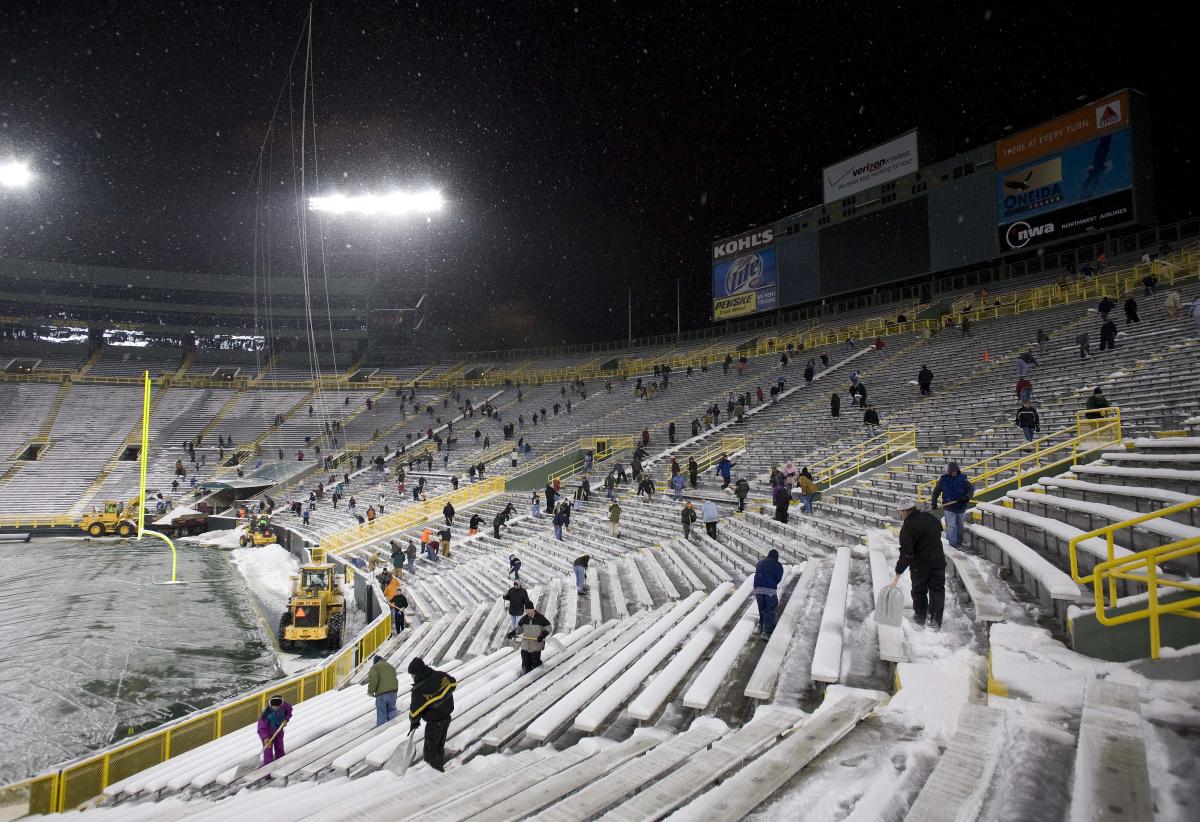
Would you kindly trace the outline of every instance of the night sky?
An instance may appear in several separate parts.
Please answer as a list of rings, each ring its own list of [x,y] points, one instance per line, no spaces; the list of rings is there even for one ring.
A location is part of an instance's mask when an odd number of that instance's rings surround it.
[[[555,344],[625,337],[625,289],[634,288],[634,335],[674,331],[676,279],[682,280],[684,328],[704,325],[709,312],[709,245],[712,240],[820,203],[820,167],[917,126],[923,131],[923,163],[988,142],[1126,85],[1147,93],[1152,108],[1159,215],[1164,222],[1195,213],[1196,162],[1190,121],[1195,69],[1177,23],[1089,5],[920,3],[430,2],[326,2],[315,4],[313,54],[321,185],[347,193],[432,185],[444,190],[450,208],[430,222],[337,220],[327,224],[330,276],[374,276],[383,283],[377,304],[388,305],[392,284],[430,276],[434,311],[461,345],[477,348]],[[0,193],[1,253],[33,259],[251,276],[255,206],[252,171],[303,22],[306,4],[274,2],[25,2],[8,3],[0,20],[0,155],[29,158],[39,181],[27,194]]]

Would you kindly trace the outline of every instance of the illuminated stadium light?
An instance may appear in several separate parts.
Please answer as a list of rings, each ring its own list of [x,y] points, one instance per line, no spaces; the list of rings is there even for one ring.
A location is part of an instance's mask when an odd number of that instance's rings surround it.
[[[0,162],[0,186],[11,188],[23,188],[32,180],[33,175],[26,163],[14,160]]]
[[[311,209],[336,214],[352,214],[398,216],[413,213],[428,213],[440,211],[444,205],[444,199],[440,191],[433,189],[422,192],[407,192],[399,191],[381,195],[368,195],[350,196],[339,194],[310,198],[309,205]]]

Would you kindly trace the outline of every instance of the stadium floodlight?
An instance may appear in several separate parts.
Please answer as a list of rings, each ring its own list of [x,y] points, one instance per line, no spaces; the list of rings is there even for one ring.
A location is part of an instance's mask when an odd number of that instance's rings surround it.
[[[334,214],[348,214],[400,216],[412,213],[430,213],[440,211],[444,205],[444,199],[440,191],[433,189],[421,192],[408,192],[398,191],[380,195],[369,195],[349,196],[341,194],[310,198],[309,206],[312,210],[328,212]]]
[[[0,162],[0,186],[8,188],[24,188],[32,179],[33,175],[29,168],[27,163],[15,160]]]

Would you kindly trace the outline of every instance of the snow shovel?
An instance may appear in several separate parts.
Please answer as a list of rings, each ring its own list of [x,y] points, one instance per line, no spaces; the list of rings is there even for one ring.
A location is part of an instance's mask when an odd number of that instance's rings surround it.
[[[902,623],[904,604],[903,592],[896,583],[892,583],[882,588],[878,592],[875,611],[876,624],[899,627]]]
[[[416,728],[412,728],[404,741],[400,743],[385,763],[384,768],[399,777],[403,776],[411,764],[415,747],[415,736]]]
[[[239,779],[253,771],[266,766],[263,762],[263,753],[272,746],[276,737],[288,723],[284,722],[280,726],[264,743],[259,753],[253,758],[247,758],[238,763],[235,773],[235,779]]]

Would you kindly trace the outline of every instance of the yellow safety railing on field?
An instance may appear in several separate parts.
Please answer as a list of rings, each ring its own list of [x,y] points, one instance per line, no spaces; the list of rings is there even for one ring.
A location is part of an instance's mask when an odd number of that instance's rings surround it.
[[[814,483],[824,490],[842,481],[916,449],[917,428],[912,426],[889,429],[883,433],[867,439],[862,442],[824,458],[809,467]]]
[[[1093,589],[1097,622],[1109,627],[1146,619],[1149,624],[1151,658],[1159,659],[1161,647],[1161,616],[1166,613],[1200,620],[1200,584],[1161,573],[1164,564],[1200,554],[1200,537],[1193,537],[1134,553],[1118,558],[1114,556],[1114,532],[1200,507],[1200,499],[1195,499],[1075,536],[1069,542],[1070,571],[1074,580],[1081,584],[1090,584]],[[1091,574],[1084,576],[1080,573],[1078,559],[1078,544],[1095,536],[1105,538],[1107,546],[1107,560],[1095,565]],[[1105,609],[1118,607],[1117,580],[1134,582],[1146,586],[1145,603],[1122,614],[1109,614]],[[1160,587],[1198,594],[1166,603],[1161,602]]]
[[[367,660],[392,634],[392,621],[386,612],[370,624],[353,643],[332,656],[317,670],[280,680],[229,702],[193,713],[169,725],[62,767],[54,772],[0,788],[0,817],[11,818],[6,812],[24,807],[29,814],[46,814],[71,810],[100,795],[106,787],[256,722],[269,697],[277,695],[294,704],[334,689],[347,682],[358,665]]]
[[[1122,436],[1121,416],[1119,406],[1077,412],[1075,424],[961,468],[961,472],[975,485],[974,499],[988,499],[1013,487],[1019,489],[1043,476],[1047,471],[1078,463],[1082,457],[1120,443]],[[920,485],[918,493],[922,498],[931,497],[937,481],[933,480]]]
[[[503,477],[493,477],[428,499],[393,513],[377,517],[373,522],[369,521],[321,538],[321,546],[325,551],[340,555],[351,549],[405,529],[440,517],[445,504],[449,502],[457,508],[493,494],[505,492],[506,482]]]
[[[0,516],[0,528],[11,528],[15,529],[28,528],[57,527],[73,526],[78,524],[78,518],[62,513],[48,513],[42,514],[33,513],[29,514],[9,515]]]

